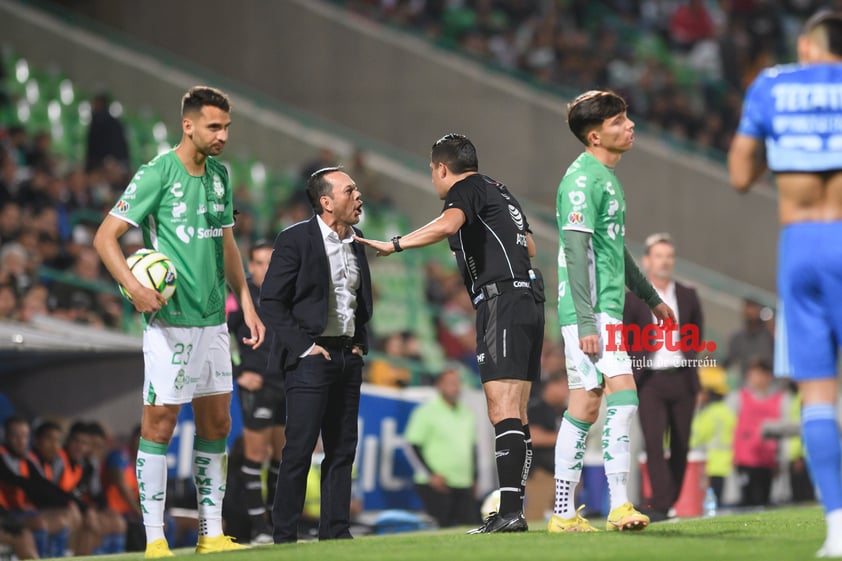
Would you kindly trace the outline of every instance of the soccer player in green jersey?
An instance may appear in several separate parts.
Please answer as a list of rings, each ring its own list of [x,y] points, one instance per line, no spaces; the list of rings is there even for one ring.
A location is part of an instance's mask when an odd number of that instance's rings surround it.
[[[557,436],[555,455],[556,496],[554,511],[547,528],[551,532],[596,531],[576,510],[573,495],[582,472],[586,435],[597,418],[603,393],[607,396],[607,418],[602,438],[603,457],[609,486],[611,508],[606,526],[607,530],[643,530],[649,523],[649,518],[635,509],[626,494],[630,466],[629,431],[632,418],[637,411],[638,399],[629,356],[623,348],[621,330],[607,328],[622,323],[626,286],[647,303],[659,321],[676,318],[637,267],[624,245],[626,208],[623,190],[613,168],[634,142],[634,124],[627,115],[627,106],[622,98],[610,91],[589,91],[577,97],[568,105],[568,124],[574,134],[587,148],[570,166],[560,184],[557,197],[557,220],[560,232],[558,313],[564,342],[570,392],[570,401]]]
[[[230,401],[232,389],[232,370],[224,306],[227,280],[238,299],[251,335],[242,342],[257,348],[262,342],[266,331],[256,312],[246,281],[241,257],[232,232],[234,223],[231,188],[226,168],[214,158],[221,153],[227,140],[230,123],[230,102],[225,94],[213,88],[198,86],[190,89],[182,99],[182,140],[176,148],[160,155],[140,168],[98,230],[93,244],[113,277],[126,289],[136,309],[144,314],[146,326],[143,336],[144,371],[142,431],[137,461],[137,475],[147,543],[146,558],[172,557],[164,536],[164,511],[167,471],[166,453],[182,403],[193,403],[196,427],[192,464],[198,499],[199,527],[198,554],[243,548],[222,533],[221,512],[225,486],[225,461],[226,439],[230,430]],[[142,286],[130,272],[118,240],[132,225],[141,227],[145,247],[163,252],[174,264],[178,274],[175,294],[167,303],[158,292]]]

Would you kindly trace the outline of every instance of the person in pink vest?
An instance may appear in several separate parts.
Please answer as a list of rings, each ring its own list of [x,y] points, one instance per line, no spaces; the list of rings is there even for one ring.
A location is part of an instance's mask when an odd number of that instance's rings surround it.
[[[769,504],[772,481],[778,469],[778,440],[763,437],[763,427],[766,422],[780,420],[785,406],[784,394],[774,382],[772,367],[766,359],[755,359],[750,362],[744,386],[739,392],[738,418],[734,439],[734,464],[738,473],[741,492],[740,506],[761,506]]]

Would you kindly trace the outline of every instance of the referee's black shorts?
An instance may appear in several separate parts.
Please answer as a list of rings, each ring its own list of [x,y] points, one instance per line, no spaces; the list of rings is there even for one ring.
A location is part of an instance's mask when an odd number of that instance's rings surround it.
[[[237,388],[241,407],[244,427],[256,431],[275,426],[282,426],[286,424],[286,407],[285,394],[283,388],[270,384],[265,385],[256,391],[250,391],[242,387]]]
[[[544,334],[544,312],[543,303],[536,302],[530,289],[523,289],[503,293],[494,298],[480,302],[477,308],[476,322],[477,340],[477,358],[482,382],[501,379],[512,379],[536,382],[540,379],[541,358]]]

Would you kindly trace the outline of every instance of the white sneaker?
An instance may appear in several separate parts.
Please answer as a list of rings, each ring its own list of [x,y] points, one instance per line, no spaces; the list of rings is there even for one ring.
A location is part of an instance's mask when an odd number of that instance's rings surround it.
[[[274,540],[272,535],[265,533],[261,533],[254,536],[250,541],[250,545],[256,546],[265,545],[274,545]]]
[[[821,558],[842,558],[842,537],[838,537],[831,541],[830,539],[826,540],[820,550],[816,553],[816,557]]]

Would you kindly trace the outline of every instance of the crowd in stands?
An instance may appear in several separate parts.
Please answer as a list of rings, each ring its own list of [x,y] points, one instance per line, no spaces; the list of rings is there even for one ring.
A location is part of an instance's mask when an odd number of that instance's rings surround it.
[[[815,0],[584,0],[336,0],[367,17],[417,31],[434,40],[506,70],[514,71],[537,83],[582,91],[591,87],[612,88],[628,100],[632,114],[645,119],[645,124],[670,135],[673,140],[689,141],[714,153],[726,151],[740,116],[742,93],[760,69],[775,63],[793,62],[796,56],[790,49],[803,21],[823,5],[832,6],[840,3]]]

